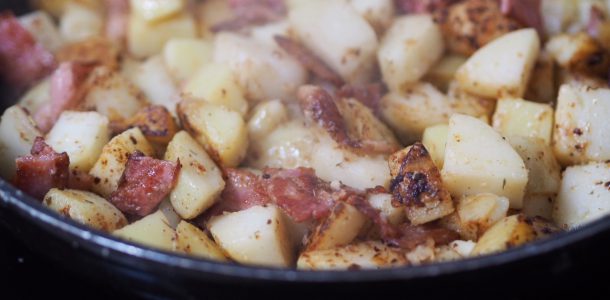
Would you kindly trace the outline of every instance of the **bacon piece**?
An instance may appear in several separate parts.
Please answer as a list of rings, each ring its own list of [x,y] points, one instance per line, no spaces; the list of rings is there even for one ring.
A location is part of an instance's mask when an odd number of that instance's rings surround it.
[[[395,5],[399,11],[406,13],[414,14],[433,13],[437,12],[442,9],[447,7],[454,3],[458,2],[460,0],[395,0]]]
[[[29,195],[37,199],[42,200],[47,192],[52,188],[64,188],[68,186],[69,174],[69,158],[66,152],[57,153],[48,145],[44,141],[43,137],[37,137],[35,140],[31,150],[31,155],[20,157],[16,159],[16,176],[14,180],[14,185]]]
[[[216,215],[225,211],[232,212],[244,210],[253,206],[263,205],[271,202],[260,179],[257,175],[247,170],[228,168],[225,171],[226,179],[225,184],[225,188],[222,194],[221,199],[211,210],[211,215]]]
[[[53,55],[35,40],[33,36],[23,27],[11,12],[2,12],[0,16],[0,76],[10,85],[18,89],[24,88],[31,84],[35,81],[51,73],[56,64]]]
[[[211,31],[238,30],[253,25],[260,25],[281,19],[286,13],[286,8],[284,0],[229,0],[228,2],[235,15],[236,18],[214,25]]]
[[[367,84],[363,84],[359,85],[349,84],[343,85],[340,89],[336,91],[336,98],[354,98],[368,107],[372,110],[377,113],[379,109],[379,104],[384,93],[384,88],[382,84],[378,83],[371,83]]]
[[[129,18],[130,8],[128,0],[105,0],[106,8],[106,22],[105,33],[106,37],[120,45],[124,44],[126,39],[128,22]]]
[[[129,156],[123,175],[119,182],[117,190],[110,195],[109,201],[115,205],[121,211],[127,214],[139,216],[145,216],[153,212],[159,204],[170,192],[176,183],[181,166],[179,162],[171,162],[160,160],[145,156],[139,152],[135,152]]]
[[[536,29],[541,36],[544,34],[544,24],[542,19],[541,10],[541,0],[501,0],[501,10],[503,14],[509,17],[514,19],[523,25],[527,27],[531,27]]]
[[[436,224],[428,224],[415,226],[408,224],[404,224],[399,228],[400,232],[400,237],[395,239],[389,240],[388,243],[410,251],[420,245],[425,244],[430,240],[432,240],[436,246],[445,245],[460,238],[459,234],[451,230],[441,227]]]
[[[54,72],[51,79],[51,102],[44,105],[34,114],[34,119],[42,132],[48,132],[63,111],[77,107],[84,95],[84,90],[83,85],[91,68],[88,66],[73,62],[63,62]]]
[[[319,58],[303,45],[287,37],[276,35],[274,38],[275,42],[285,51],[299,61],[304,67],[310,71],[320,79],[327,81],[336,86],[340,86],[344,84],[343,79],[334,71],[329,67]]]

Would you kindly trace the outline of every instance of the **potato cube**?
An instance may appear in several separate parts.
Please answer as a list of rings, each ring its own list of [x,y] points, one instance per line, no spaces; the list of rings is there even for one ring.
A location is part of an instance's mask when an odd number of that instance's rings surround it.
[[[38,10],[19,17],[19,21],[23,27],[31,33],[35,40],[39,43],[46,49],[51,52],[57,51],[63,44],[62,38],[57,27],[49,14],[44,11]]]
[[[374,241],[368,241],[336,248],[307,251],[300,255],[297,262],[297,268],[304,270],[346,270],[377,269],[402,266],[409,264],[401,250],[391,247],[383,243]]]
[[[104,21],[100,12],[93,8],[78,3],[74,1],[71,1],[66,5],[65,10],[60,19],[59,28],[62,40],[68,43],[72,43],[88,39],[88,38],[101,35],[103,31]]]
[[[169,72],[177,82],[182,82],[190,77],[203,65],[212,61],[212,56],[213,46],[212,42],[199,39],[187,38],[175,38],[169,40],[165,45],[163,52],[163,58]]]
[[[249,134],[251,141],[256,142],[270,134],[272,132],[281,124],[288,121],[288,112],[285,105],[279,100],[273,100],[261,103],[254,107],[250,115],[247,125]]]
[[[441,170],[444,162],[445,150],[449,129],[448,124],[439,124],[425,128],[423,135],[422,142],[430,154],[436,166]]]
[[[554,195],[558,191],[561,179],[561,168],[554,155],[551,147],[541,139],[516,136],[511,136],[507,138],[511,145],[522,158],[529,173],[529,180],[526,189],[526,194],[532,195],[535,194]]]
[[[173,38],[193,38],[197,35],[195,23],[193,17],[189,14],[185,12],[175,16],[153,23],[149,22],[138,14],[130,14],[127,31],[127,42],[128,48],[131,54],[139,58],[147,57],[161,52],[166,42]]]
[[[365,216],[353,206],[344,202],[337,202],[333,208],[331,214],[319,224],[309,238],[309,242],[307,246],[307,251],[331,249],[337,247],[347,245],[356,237],[367,220]]]
[[[130,0],[130,5],[132,13],[138,15],[145,20],[149,22],[153,22],[161,20],[172,16],[178,13],[184,9],[185,5],[185,0],[165,0],[161,1],[157,0]]]
[[[522,136],[534,138],[540,138],[550,145],[553,125],[553,109],[550,105],[533,102],[515,98],[501,98],[498,101],[493,119],[493,127],[504,136]]]
[[[554,58],[558,65],[572,71],[591,75],[606,76],[610,65],[610,57],[606,52],[603,46],[591,36],[583,31],[575,34],[561,34],[554,36],[547,42],[546,47],[547,52]]]
[[[425,81],[428,81],[434,85],[438,88],[443,91],[447,91],[449,87],[450,83],[454,82],[455,74],[460,67],[466,62],[467,58],[461,55],[455,54],[448,54],[441,58],[427,73],[424,78]]]
[[[5,110],[0,121],[0,162],[3,168],[0,168],[0,175],[8,181],[15,175],[16,168],[15,159],[20,156],[28,155],[36,137],[44,135],[37,128],[35,123],[31,118],[27,111],[18,105],[14,105]]]
[[[509,205],[509,201],[506,197],[501,197],[491,194],[486,193],[470,196],[462,197],[459,201],[457,208],[457,213],[459,217],[460,225],[459,233],[464,237],[470,240],[477,240],[484,232],[501,219],[507,216]]]
[[[523,215],[513,215],[504,218],[498,222],[484,233],[478,241],[473,251],[473,255],[480,255],[498,252],[524,244],[533,240],[536,238],[536,233],[533,228]]]
[[[247,165],[255,168],[262,169],[266,167],[284,168],[311,167],[311,155],[313,151],[311,142],[317,136],[314,128],[304,125],[302,121],[297,120],[293,120],[282,124],[270,132],[265,136],[259,136],[253,131],[253,127],[249,123],[250,141],[249,151],[253,154],[247,156],[248,158]],[[250,121],[254,121],[254,116]]]
[[[45,196],[43,202],[44,205],[64,216],[83,224],[102,231],[111,232],[121,228],[127,224],[127,220],[121,212],[109,202],[105,199],[95,194],[89,192],[83,191],[66,189],[62,190],[53,188]]]
[[[123,239],[143,245],[162,250],[171,251],[175,250],[175,231],[169,224],[169,222],[165,216],[161,211],[158,211],[113,232],[113,234]]]
[[[529,217],[540,217],[544,218],[548,220],[552,220],[553,209],[555,196],[554,195],[536,194],[526,195],[524,200],[522,213]]]
[[[489,124],[497,103],[496,99],[491,99],[472,94],[463,90],[456,81],[454,81],[449,83],[448,96],[451,108],[453,112],[467,115],[475,117]]]
[[[116,132],[120,132],[133,127],[139,127],[143,134],[151,143],[159,145],[167,145],[179,129],[174,118],[168,110],[164,106],[154,105],[150,106],[146,106],[138,111],[137,113],[130,118],[117,124],[118,123],[113,124],[113,130]]]
[[[192,255],[216,261],[227,261],[226,257],[223,253],[219,246],[202,231],[193,225],[185,221],[181,221],[176,228],[176,250]]]
[[[132,72],[128,72],[128,77],[144,94],[151,104],[165,106],[172,114],[176,115],[176,105],[179,99],[179,91],[172,79],[166,68],[162,57],[158,56],[151,57],[141,64],[134,66]]]
[[[50,77],[48,77],[38,83],[31,88],[22,96],[18,102],[18,104],[25,109],[30,112],[35,112],[45,104],[51,101],[50,90],[51,86],[51,82]]]
[[[382,34],[391,25],[395,15],[395,8],[392,0],[348,0],[349,5],[356,10],[375,30],[378,34]]]
[[[369,193],[367,196],[367,200],[370,205],[374,208],[379,210],[381,215],[387,219],[391,224],[398,225],[404,222],[406,216],[404,210],[400,207],[394,207],[392,204],[392,194],[381,193],[377,194],[373,193]]]

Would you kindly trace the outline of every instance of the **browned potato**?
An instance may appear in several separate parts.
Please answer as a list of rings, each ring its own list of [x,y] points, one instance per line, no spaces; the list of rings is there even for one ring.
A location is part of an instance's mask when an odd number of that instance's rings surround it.
[[[349,244],[356,237],[367,220],[365,216],[352,205],[342,202],[338,202],[333,208],[331,214],[319,224],[309,238],[309,242],[307,246],[307,251],[331,249]]]
[[[590,75],[606,76],[610,65],[610,56],[598,41],[586,33],[582,32],[574,34],[560,34],[550,39],[545,48],[549,53],[561,67],[574,71]]]
[[[68,61],[75,61],[83,64],[92,65],[102,65],[114,70],[118,69],[119,49],[109,40],[102,37],[93,37],[82,41],[70,44],[58,50],[56,57],[59,62]]]
[[[171,114],[164,106],[156,105],[151,105],[139,110],[134,116],[127,120],[113,124],[113,131],[119,133],[129,128],[138,127],[149,142],[160,144],[168,144],[178,130],[178,128]]]
[[[484,233],[477,243],[473,251],[474,255],[488,254],[497,252],[522,245],[535,239],[536,237],[536,232],[528,219],[522,214],[506,217],[497,223]]]

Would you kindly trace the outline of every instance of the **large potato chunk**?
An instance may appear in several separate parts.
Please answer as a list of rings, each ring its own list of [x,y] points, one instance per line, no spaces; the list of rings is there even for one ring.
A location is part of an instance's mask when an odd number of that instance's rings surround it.
[[[130,14],[127,31],[127,43],[130,53],[135,56],[141,58],[150,56],[161,52],[166,42],[173,38],[194,38],[197,34],[194,20],[192,16],[185,12],[169,18],[152,23],[148,21],[138,14]]]
[[[526,185],[528,181],[528,172],[522,159],[509,143],[488,125],[481,121],[469,116],[456,114],[451,117],[449,124],[449,130],[445,153],[444,166],[442,171],[443,181],[453,196],[458,197],[483,193],[490,193],[500,196],[508,197],[511,208],[521,208]]]
[[[399,92],[403,90],[408,86],[419,81],[440,58],[444,51],[444,47],[443,38],[439,26],[434,22],[431,15],[408,15],[397,18],[385,34],[381,42],[377,56],[384,81],[390,90]]]
[[[246,264],[279,267],[289,267],[293,265],[294,255],[284,215],[278,207],[270,205],[271,206],[255,206],[248,209],[215,217],[208,222],[208,227],[214,238],[222,249],[235,261]]]
[[[531,225],[523,215],[512,215],[501,220],[485,232],[478,241],[473,251],[473,255],[477,255],[488,254],[498,252],[530,242],[536,238],[536,233]]]
[[[367,219],[358,209],[351,205],[343,202],[337,202],[333,208],[331,214],[319,224],[309,238],[309,243],[307,246],[307,251],[331,249],[337,247],[347,245],[357,236]]]
[[[554,204],[553,218],[556,223],[565,229],[569,229],[577,227],[610,214],[610,164],[606,163],[592,163],[587,165],[568,167],[563,174],[563,178],[557,199]]]
[[[610,114],[610,88],[591,88],[584,86],[564,85],[560,88],[555,117],[555,129],[553,137],[553,142],[555,154],[561,163],[566,165],[582,163],[590,161],[603,161],[610,160],[610,123],[607,118]]]
[[[244,120],[240,114],[225,107],[201,101],[184,100],[178,104],[178,114],[184,129],[190,133],[206,150],[215,161],[224,167],[235,167],[244,159],[248,146],[248,140],[247,129]]]
[[[70,160],[70,169],[78,171],[87,172],[91,169],[100,155],[104,146],[110,140],[110,134],[108,126],[109,122],[105,116],[95,112],[86,112],[64,111],[61,115],[48,134],[45,141],[57,152],[67,152]]]
[[[445,151],[446,145],[449,129],[447,124],[441,124],[432,126],[425,129],[423,135],[422,142],[428,151],[436,166],[440,169],[442,169],[444,162]]]
[[[378,43],[375,32],[363,17],[347,3],[340,1],[313,0],[309,1],[301,1],[289,8],[289,20],[295,32],[302,42],[346,81],[352,83],[368,81],[372,75]]]
[[[498,100],[495,113],[493,117],[493,127],[504,136],[522,136],[534,138],[540,138],[550,145],[553,125],[553,109],[550,105],[533,102],[515,98],[503,98]]]
[[[171,161],[175,161],[179,160],[182,166],[180,170],[178,180],[170,195],[172,205],[176,211],[182,218],[189,219],[196,217],[206,209],[213,205],[224,188],[225,184],[220,170],[205,151],[188,133],[182,131],[176,134],[168,146],[165,155],[165,160]]]
[[[154,155],[154,150],[142,133],[140,129],[136,127],[125,131],[111,139],[103,148],[101,154],[89,173],[94,179],[93,191],[107,198],[111,193],[117,189],[119,180],[122,175],[129,156],[135,151],[139,151],[149,156]]]
[[[44,196],[43,204],[53,210],[67,217],[80,223],[85,224],[99,230],[110,232],[119,229],[127,224],[127,220],[119,210],[106,200],[95,194],[88,192],[76,190],[62,190],[53,188]]]
[[[46,49],[52,52],[54,52],[60,48],[63,43],[62,38],[57,27],[51,17],[47,12],[38,10],[20,17],[19,16],[19,21],[24,28],[30,32],[37,42],[38,42]]]
[[[134,66],[133,71],[128,73],[127,77],[142,91],[151,104],[165,106],[173,114],[175,114],[179,91],[172,79],[163,61],[163,58],[159,56],[153,56],[142,63]]]
[[[516,136],[510,136],[508,139],[511,145],[524,161],[525,165],[529,172],[529,180],[526,189],[526,194],[533,195],[533,194],[554,195],[558,191],[561,179],[561,168],[556,159],[553,153],[552,148],[541,139]]]
[[[42,136],[36,125],[26,110],[19,106],[15,105],[8,108],[3,114],[0,123],[0,162],[2,166],[0,169],[0,175],[6,179],[11,179],[15,172],[16,167],[15,163],[15,159],[20,156],[28,155],[36,137]]]
[[[534,29],[523,29],[503,35],[477,51],[468,60],[456,73],[456,78],[461,88],[473,94],[491,98],[496,98],[504,95],[518,97],[522,97],[526,89],[530,75],[540,50],[540,42],[538,35]]]
[[[336,248],[322,250],[306,251],[299,256],[297,263],[297,268],[307,270],[346,270],[377,269],[401,266],[409,264],[403,253],[398,249],[390,247],[383,243],[372,241],[368,241]]]
[[[115,235],[126,240],[147,246],[168,251],[173,251],[175,248],[175,232],[166,216],[160,211],[158,211],[113,232],[113,235]]]
[[[172,75],[176,81],[181,82],[193,75],[201,66],[212,61],[213,55],[213,45],[211,41],[188,38],[174,38],[167,42],[163,50],[163,58],[168,70]]]
[[[201,257],[212,260],[221,261],[227,261],[226,257],[216,243],[211,239],[202,230],[187,222],[181,220],[176,229],[176,250],[184,252],[188,254]]]

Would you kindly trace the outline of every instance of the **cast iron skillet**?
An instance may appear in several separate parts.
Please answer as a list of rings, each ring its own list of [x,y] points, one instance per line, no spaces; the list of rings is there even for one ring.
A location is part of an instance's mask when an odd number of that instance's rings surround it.
[[[605,247],[598,247],[602,241],[610,241],[610,218],[605,218],[571,232],[562,233],[548,239],[538,241],[498,254],[452,262],[375,271],[313,272],[242,266],[234,264],[219,263],[152,249],[120,240],[110,235],[84,226],[48,210],[38,201],[24,194],[5,181],[0,179],[0,223],[11,231],[30,248],[66,268],[93,280],[152,298],[189,298],[227,295],[247,297],[258,291],[272,295],[288,291],[291,298],[306,298],[323,296],[380,295],[393,293],[431,295],[445,294],[448,289],[476,284],[479,289],[493,290],[499,288],[506,292],[508,287],[533,287],[543,278],[553,278],[566,272],[583,261],[608,258]],[[0,9],[11,9],[19,14],[27,10],[25,2],[16,0],[0,1]],[[15,98],[5,91],[0,95],[2,111],[13,103]]]

